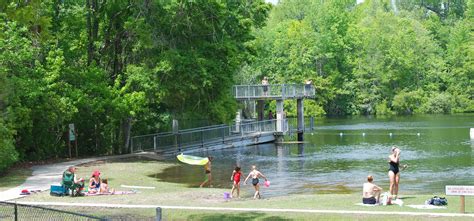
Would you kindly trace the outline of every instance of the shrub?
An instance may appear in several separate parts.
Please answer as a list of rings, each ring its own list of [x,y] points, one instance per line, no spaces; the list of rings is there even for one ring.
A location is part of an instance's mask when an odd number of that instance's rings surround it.
[[[11,131],[7,128],[2,119],[0,119],[0,173],[2,172],[18,160],[18,154],[15,149],[13,142],[13,137]]]
[[[428,98],[427,102],[423,105],[423,108],[424,112],[434,114],[446,114],[451,113],[452,108],[453,104],[451,95],[446,93],[441,93],[437,94],[434,94]]]

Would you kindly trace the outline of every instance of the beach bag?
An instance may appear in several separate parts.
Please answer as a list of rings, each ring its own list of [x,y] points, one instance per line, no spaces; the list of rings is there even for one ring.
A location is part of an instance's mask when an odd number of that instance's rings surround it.
[[[441,197],[435,196],[425,202],[425,204],[430,205],[440,206],[444,206],[448,205],[448,202],[446,198],[445,197]]]

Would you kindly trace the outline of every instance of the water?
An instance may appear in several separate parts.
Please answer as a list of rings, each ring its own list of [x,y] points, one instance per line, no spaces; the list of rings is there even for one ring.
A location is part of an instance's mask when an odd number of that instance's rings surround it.
[[[316,120],[317,129],[312,133],[305,133],[305,144],[268,144],[197,153],[201,156],[211,155],[215,157],[212,174],[215,187],[232,188],[230,178],[233,168],[237,164],[241,165],[245,176],[249,171],[251,165],[257,165],[261,172],[265,174],[271,182],[270,188],[263,188],[264,196],[272,196],[305,193],[345,193],[360,192],[368,174],[374,175],[375,182],[388,191],[388,157],[391,146],[396,145],[401,149],[401,164],[408,164],[408,169],[401,171],[400,194],[411,194],[415,193],[438,194],[444,193],[444,185],[474,185],[474,166],[473,159],[474,141],[469,138],[469,129],[474,127],[474,113],[464,115],[450,115],[395,117],[383,119],[364,117],[339,119],[333,118]],[[177,165],[159,174],[153,175],[161,181],[183,183],[196,188],[204,178],[203,167],[180,164],[174,159],[169,159]],[[251,184],[243,190],[251,193]]]

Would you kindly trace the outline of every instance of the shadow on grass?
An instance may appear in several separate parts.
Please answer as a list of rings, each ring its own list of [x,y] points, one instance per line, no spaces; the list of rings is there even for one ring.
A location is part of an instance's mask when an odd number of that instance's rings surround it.
[[[7,189],[15,187],[20,185],[25,182],[26,179],[32,175],[32,170],[29,168],[16,168],[8,170],[5,174],[4,174],[0,176],[0,189]]]
[[[408,199],[415,198],[417,197],[411,196],[403,196],[401,197],[397,197],[400,199]]]
[[[253,212],[251,213],[237,213],[221,214],[223,213],[217,214],[207,214],[191,215],[186,218],[189,220],[201,220],[212,221],[233,220],[237,221],[242,220],[256,220],[254,219],[273,221],[277,221],[290,220],[288,219],[277,216],[268,216],[267,218],[265,213]]]

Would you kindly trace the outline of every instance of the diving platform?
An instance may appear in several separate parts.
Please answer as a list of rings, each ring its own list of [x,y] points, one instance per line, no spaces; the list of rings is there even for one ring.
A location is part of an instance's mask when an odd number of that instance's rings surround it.
[[[237,85],[233,86],[233,94],[235,99],[244,102],[252,101],[256,105],[257,119],[262,122],[265,118],[264,110],[266,101],[272,100],[276,100],[276,119],[278,120],[277,127],[277,132],[281,132],[281,128],[283,128],[286,116],[283,105],[285,100],[297,100],[297,117],[298,127],[297,131],[298,135],[298,141],[303,141],[304,123],[304,106],[303,99],[314,99],[316,94],[314,86],[311,84],[260,84],[258,85]],[[240,122],[240,111],[239,111],[236,118],[236,122]],[[273,116],[269,116],[269,119],[273,119]],[[269,115],[274,115],[270,111]]]
[[[235,99],[240,100],[279,100],[296,99],[315,98],[315,89],[312,85],[308,84],[273,84],[271,85],[237,85],[233,86],[233,94]]]

